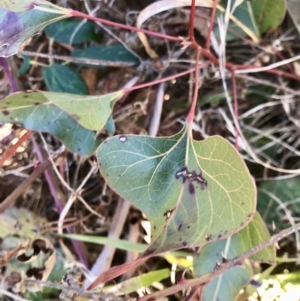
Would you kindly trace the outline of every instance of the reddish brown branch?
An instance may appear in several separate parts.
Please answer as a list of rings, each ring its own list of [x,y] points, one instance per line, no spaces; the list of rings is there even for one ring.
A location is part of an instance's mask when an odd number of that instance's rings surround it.
[[[25,132],[13,146],[12,144],[2,156],[0,159],[0,167],[3,166],[3,165],[8,159],[14,155],[19,146],[21,146],[24,142],[28,140],[28,139],[31,135],[33,132],[29,130]]]
[[[195,73],[195,78],[194,91],[193,98],[190,110],[187,117],[187,123],[190,128],[192,128],[192,123],[194,119],[197,102],[198,97],[199,85],[199,70],[200,69],[196,68]],[[197,49],[196,58],[196,66],[200,65],[199,64],[200,54],[200,48]]]
[[[189,38],[192,44],[194,44],[196,43],[194,35],[194,31],[195,15],[195,8],[196,10],[195,0],[191,0],[190,18],[189,31]]]
[[[215,17],[217,8],[218,0],[214,0],[211,16],[210,23],[207,36],[206,40],[205,49],[209,51],[210,45],[211,36],[214,24]]]

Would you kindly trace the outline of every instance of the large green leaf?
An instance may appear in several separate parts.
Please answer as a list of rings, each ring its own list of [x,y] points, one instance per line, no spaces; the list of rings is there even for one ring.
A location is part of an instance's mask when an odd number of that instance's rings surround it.
[[[222,239],[231,235],[245,226],[251,219],[255,212],[256,202],[256,190],[255,185],[243,161],[232,145],[222,138],[217,136],[209,138],[200,142],[193,140],[190,132],[184,127],[181,132],[174,136],[163,138],[153,138],[145,136],[125,135],[116,136],[105,141],[98,149],[97,155],[101,172],[110,187],[145,213],[151,222],[152,232],[152,242],[146,254],[155,254],[172,249],[202,245],[208,242]]]
[[[42,30],[45,26],[49,24],[70,16],[66,14],[62,14],[61,11],[57,10],[57,13],[38,10],[36,8],[22,12],[13,12],[0,8],[0,57],[7,57],[16,54],[19,50],[30,37]]]
[[[82,25],[82,20],[78,19],[65,19],[48,25],[45,29],[46,34],[58,42],[68,44],[78,44],[88,42],[94,40],[96,37],[95,30],[95,26],[93,22],[89,21],[85,22]]]
[[[254,247],[271,238],[265,226],[263,221],[257,212],[250,223],[243,229],[229,238],[221,241],[211,243],[206,245],[201,249],[200,253],[194,256],[194,271],[196,276],[198,277],[212,272],[215,267],[217,262],[221,263],[223,259],[230,260],[244,253]],[[211,282],[203,288],[202,295],[203,300],[217,300],[222,301],[235,300],[236,296],[245,284],[250,280],[252,273],[252,269],[249,263],[246,261],[244,267],[234,267],[229,270],[219,277]],[[273,246],[270,246],[254,255],[251,259],[257,261],[274,262],[275,258],[275,250]]]
[[[68,66],[57,64],[53,64],[48,67],[44,67],[42,72],[44,80],[49,91],[55,92],[72,93],[70,94],[88,95],[88,90],[86,84],[80,74],[72,68]]]
[[[82,155],[89,155],[93,153],[99,145],[100,141],[96,139],[93,130],[101,130],[109,120],[113,104],[122,95],[121,91],[102,96],[85,96],[62,93],[46,92],[41,91],[28,93],[22,92],[16,93],[9,96],[0,102],[0,122],[21,123],[25,128],[37,131],[48,132],[61,139],[67,148]]]
[[[275,30],[282,22],[286,13],[286,1],[280,0],[252,0],[251,4],[254,16],[261,35],[262,34],[271,30]]]

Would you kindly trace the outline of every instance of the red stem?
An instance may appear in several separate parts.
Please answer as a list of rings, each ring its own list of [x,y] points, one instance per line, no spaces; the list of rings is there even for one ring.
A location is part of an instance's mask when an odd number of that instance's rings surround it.
[[[192,123],[194,119],[197,102],[198,97],[199,83],[199,70],[200,69],[196,68],[195,73],[195,81],[194,90],[193,99],[190,110],[187,116],[186,120],[189,128],[191,129],[192,127]],[[196,57],[196,66],[200,65],[199,64],[200,55],[201,51],[199,47],[197,50]]]
[[[214,23],[216,12],[218,0],[214,0],[212,11],[210,22],[210,24],[207,36],[205,47],[206,50],[209,50],[210,48],[210,39],[214,24]]]
[[[203,68],[209,65],[209,63],[205,63],[195,68],[195,67],[177,74],[175,75],[173,75],[163,78],[150,82],[138,85],[128,88],[122,90],[124,93],[133,91],[139,89],[151,86],[164,82],[175,79],[176,78],[189,74],[193,72],[197,69],[197,74],[199,70],[199,69]]]
[[[5,162],[7,160],[12,156],[14,155],[18,147],[22,145],[32,134],[33,132],[28,130],[28,131],[25,132],[14,145],[10,146],[7,150],[0,158],[0,167],[3,166],[3,165]]]
[[[300,82],[300,76],[293,74],[277,69],[271,69],[269,70],[265,70],[261,72],[264,72],[274,74],[280,76],[284,76],[288,78],[294,79]],[[232,71],[233,70],[244,70],[256,68],[258,67],[251,65],[237,65],[230,63],[226,62],[225,64],[226,68]],[[219,61],[210,51],[203,48],[201,48],[201,53],[213,63],[219,65]],[[192,46],[195,48],[195,47],[193,44]],[[197,47],[199,47],[197,43]]]
[[[196,7],[195,4],[195,0],[191,0],[191,5],[190,16],[189,33],[189,38],[192,43],[192,44],[196,44],[195,38],[194,35],[194,28],[195,12]]]

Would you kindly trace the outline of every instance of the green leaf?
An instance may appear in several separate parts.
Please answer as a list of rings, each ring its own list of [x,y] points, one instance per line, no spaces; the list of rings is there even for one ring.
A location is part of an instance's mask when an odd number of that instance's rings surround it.
[[[17,13],[13,12],[0,8],[0,57],[7,57],[16,54],[26,41],[35,34],[42,30],[45,26],[49,24],[65,18],[69,17],[69,15],[61,14],[61,11],[57,11],[57,13],[52,13],[36,9],[32,9],[27,11]],[[54,9],[51,7],[52,11]]]
[[[250,264],[248,261],[242,266],[233,267],[217,278],[208,283],[202,290],[202,300],[217,301],[228,301],[234,300],[239,292],[250,280],[252,276],[252,269]],[[215,242],[204,247],[199,255],[194,257],[194,271],[197,278],[213,271],[217,263],[222,263],[222,255],[225,255],[229,259],[238,255],[235,249],[236,243],[232,236],[230,239]]]
[[[255,20],[253,16],[252,8],[248,1],[245,1],[241,4],[234,10],[233,15],[235,17],[249,29],[257,35],[259,34]],[[246,34],[241,27],[240,27],[232,21],[230,21],[229,24],[228,30],[226,36],[226,40],[229,41],[239,39],[238,35],[246,36]],[[222,0],[220,4],[225,8],[227,7],[228,0]],[[217,38],[221,38],[220,37],[219,27],[216,27],[215,32]],[[217,18],[221,16],[221,14],[224,18],[224,13],[219,11],[217,11]],[[233,6],[235,2],[236,1],[231,1],[231,6]]]
[[[256,190],[255,185],[243,161],[232,145],[222,138],[217,136],[209,138],[200,142],[193,140],[190,132],[185,128],[175,136],[163,138],[154,138],[145,136],[121,135],[107,139],[98,149],[97,156],[101,172],[110,187],[145,213],[150,221],[152,230],[152,242],[146,254],[156,254],[173,249],[203,245],[210,241],[220,240],[231,235],[248,224],[255,212],[256,202]]]
[[[115,124],[113,119],[111,115],[110,116],[107,121],[107,122],[104,127],[104,128],[107,132],[109,136],[113,136],[115,132]]]
[[[94,29],[94,23],[90,21],[84,22],[82,25],[82,20],[78,19],[65,19],[60,21],[59,21],[49,25],[45,28],[45,31],[48,36],[52,38],[56,41],[61,43],[70,44],[74,45],[91,41],[95,39],[96,37]]]
[[[130,52],[121,44],[115,44],[113,45],[93,45],[81,50],[77,50],[72,53],[71,57],[91,59],[103,61],[103,65],[111,65],[109,66],[117,65],[117,63],[127,63],[133,65],[139,63],[139,59]],[[81,64],[79,65],[90,67],[95,65],[87,64]]]
[[[41,91],[28,93],[22,92],[16,93],[9,96],[0,102],[0,122],[7,123],[20,123],[26,128],[32,130],[50,133],[58,138],[65,144],[67,148],[82,155],[91,155],[100,144],[100,140],[95,139],[95,133],[91,130],[101,130],[106,124],[111,114],[111,110],[114,103],[122,95],[121,91],[102,96],[83,96],[71,94],[48,92]]]
[[[49,4],[49,1],[43,0],[16,0],[14,1],[10,0],[0,0],[0,7],[1,7],[7,10],[18,12],[29,10],[34,8],[35,5],[38,5]]]
[[[18,75],[23,75],[30,69],[31,63],[30,65],[31,58],[28,56],[25,55],[21,57],[23,57],[23,62],[19,70],[18,71]]]
[[[44,80],[49,91],[55,92],[72,93],[70,94],[88,95],[88,90],[86,84],[80,74],[72,68],[68,66],[57,64],[53,64],[48,67],[44,67],[42,72]]]
[[[61,109],[67,113],[73,118],[81,125],[90,130],[98,131],[102,130],[104,126],[110,128],[111,124],[111,120],[110,118],[113,106],[118,99],[123,95],[123,91],[118,91],[109,94],[98,96],[84,96],[62,93],[42,92],[46,98],[47,97],[48,101],[53,103]]]
[[[252,8],[255,20],[259,29],[260,35],[268,31],[272,31],[276,29],[280,25],[284,18],[286,13],[286,1],[278,0],[252,0],[251,3]]]
[[[222,256],[229,260],[239,256],[256,246],[270,239],[270,236],[259,214],[257,212],[250,223],[243,229],[229,238],[221,241],[211,243],[203,247],[198,255],[194,255],[194,270],[197,277],[212,272],[215,267],[217,262],[221,263],[223,259]],[[203,300],[217,300],[222,301],[235,300],[236,296],[242,288],[250,279],[252,274],[252,270],[250,265],[247,261],[244,267],[234,267],[227,271],[222,275],[205,286],[202,292]],[[250,259],[256,261],[275,262],[275,250],[273,246],[270,246],[252,256]]]
[[[270,239],[270,235],[263,220],[257,211],[250,224],[241,231],[237,233],[237,235],[242,243],[240,249],[240,253],[246,252],[248,250]],[[270,263],[274,263],[276,258],[275,246],[270,246],[258,252],[249,258],[252,259],[250,260]]]

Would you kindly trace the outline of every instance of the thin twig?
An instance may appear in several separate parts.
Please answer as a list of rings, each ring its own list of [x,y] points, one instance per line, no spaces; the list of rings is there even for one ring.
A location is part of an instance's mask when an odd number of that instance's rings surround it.
[[[61,212],[60,215],[58,222],[58,233],[61,234],[63,233],[63,226],[65,218],[67,215],[74,202],[79,196],[83,186],[85,185],[87,181],[91,176],[97,169],[95,166],[93,166],[81,184],[76,190],[77,191],[72,191],[72,192],[65,206]],[[87,267],[88,265],[88,261],[85,255],[85,249],[83,245],[79,241],[73,240],[72,241],[73,245],[77,247],[78,248],[75,248],[78,255],[82,263]],[[69,233],[73,233],[72,228],[69,227],[67,228]],[[87,204],[86,203],[83,198],[81,198],[85,204]]]

